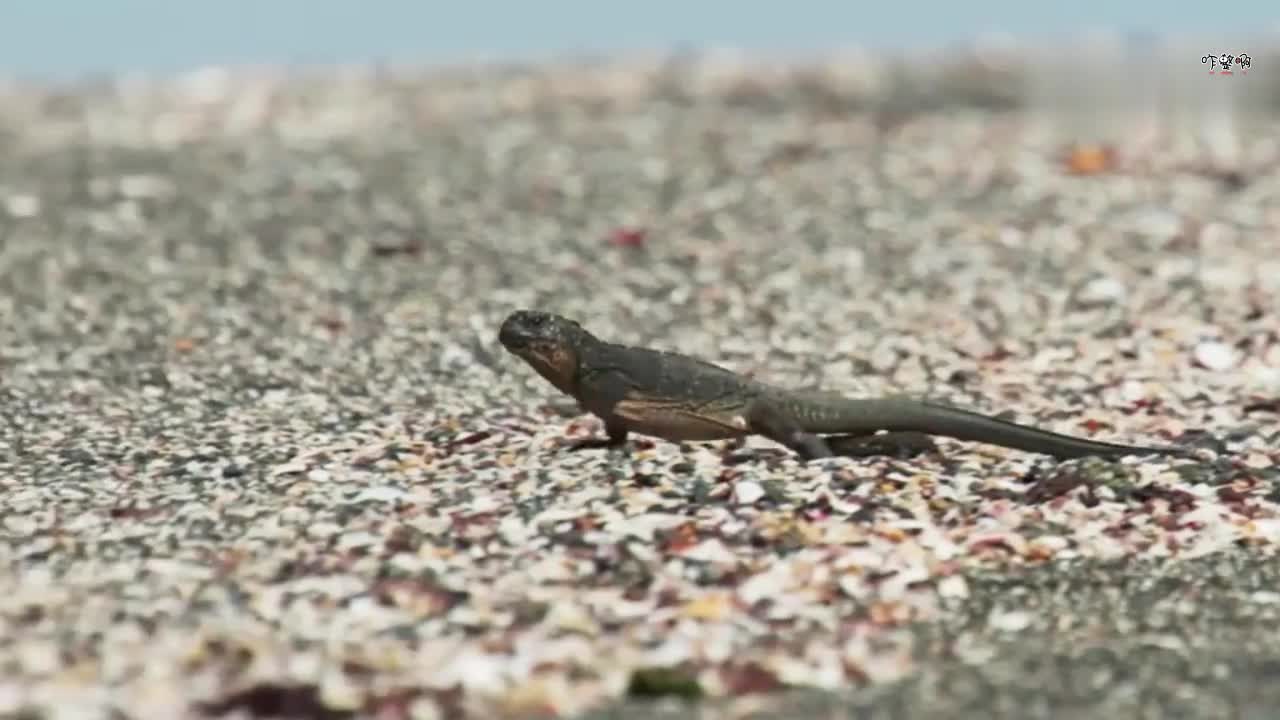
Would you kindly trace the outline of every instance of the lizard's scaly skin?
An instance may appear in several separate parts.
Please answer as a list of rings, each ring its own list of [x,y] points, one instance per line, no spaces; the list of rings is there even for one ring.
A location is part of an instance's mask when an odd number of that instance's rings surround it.
[[[856,454],[859,438],[888,430],[890,437],[918,443],[921,433],[992,444],[1064,458],[1088,456],[1114,457],[1145,454],[1187,454],[1186,448],[1134,446],[1089,440],[1022,425],[954,407],[906,397],[852,399],[831,393],[789,390],[752,380],[722,367],[681,354],[603,342],[573,321],[544,311],[522,310],[511,313],[500,328],[499,340],[507,350],[528,362],[539,374],[605,422],[608,440],[591,440],[582,447],[622,446],[629,431],[675,441],[698,441],[738,438],[757,433],[783,444],[807,458],[832,456],[832,442],[838,439],[842,454]]]

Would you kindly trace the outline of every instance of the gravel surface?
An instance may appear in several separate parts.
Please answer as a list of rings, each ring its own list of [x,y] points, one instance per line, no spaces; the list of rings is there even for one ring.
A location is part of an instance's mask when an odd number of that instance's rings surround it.
[[[334,70],[308,77],[207,71],[159,83],[131,79],[67,89],[8,84],[0,94],[0,716],[65,718],[302,717],[310,718],[683,717],[699,709],[703,717],[1266,717],[1280,699],[1280,569],[1280,127],[1258,122],[1228,164],[1207,145],[1158,130],[1096,146],[1071,146],[1071,125],[1025,108],[1000,69],[962,61],[906,89],[886,87],[857,63],[790,73],[710,61],[419,72]],[[636,438],[630,453],[564,453],[570,439],[602,431],[597,420],[564,414],[554,390],[496,344],[497,324],[516,307],[553,309],[609,339],[684,351],[775,382],[861,394],[916,392],[1073,434],[1125,442],[1194,444],[1198,458],[1066,461],[943,439],[941,456],[802,462],[764,441],[680,445]]]

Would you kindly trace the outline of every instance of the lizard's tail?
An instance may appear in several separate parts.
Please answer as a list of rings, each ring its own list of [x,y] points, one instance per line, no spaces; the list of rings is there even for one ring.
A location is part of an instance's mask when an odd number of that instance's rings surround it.
[[[1090,456],[1118,457],[1126,455],[1165,454],[1186,455],[1187,449],[1171,446],[1153,447],[1135,446],[1090,440],[1031,427],[951,406],[910,398],[886,398],[848,401],[844,418],[843,429],[834,429],[829,432],[850,432],[879,430],[894,431],[914,431],[968,441],[987,443],[1020,450],[1046,454],[1061,458],[1072,458]]]

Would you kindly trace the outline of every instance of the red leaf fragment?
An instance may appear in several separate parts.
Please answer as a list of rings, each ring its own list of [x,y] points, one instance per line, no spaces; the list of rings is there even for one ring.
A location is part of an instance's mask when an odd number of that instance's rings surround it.
[[[647,238],[647,230],[640,228],[616,228],[609,234],[609,244],[615,247],[636,248],[640,248],[644,246]]]
[[[1097,431],[1109,428],[1108,424],[1094,419],[1090,419],[1082,422],[1082,427],[1089,432],[1097,432]]]
[[[774,692],[784,687],[776,674],[754,662],[740,664],[732,664],[723,668],[721,672],[722,678],[726,688],[731,695],[761,694]]]
[[[1118,163],[1118,155],[1114,147],[1103,145],[1082,144],[1069,148],[1062,158],[1063,169],[1069,174],[1083,176],[1100,174],[1114,170]]]

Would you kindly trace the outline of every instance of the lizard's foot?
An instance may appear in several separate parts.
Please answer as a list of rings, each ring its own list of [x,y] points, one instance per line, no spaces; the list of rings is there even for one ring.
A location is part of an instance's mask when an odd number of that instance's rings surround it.
[[[568,451],[573,452],[590,449],[625,450],[627,445],[628,433],[626,427],[613,420],[605,420],[606,437],[592,437],[571,441],[568,447]]]
[[[583,450],[604,449],[609,450],[618,450],[625,449],[625,440],[621,441],[606,437],[592,437],[571,441],[566,448],[567,452],[575,452]]]
[[[753,402],[747,413],[748,426],[751,430],[785,446],[799,455],[802,460],[806,461],[831,457],[833,454],[822,436],[805,431],[795,419],[781,407],[766,401]]]
[[[836,435],[824,437],[834,455],[855,458],[886,456],[902,459],[907,459],[938,450],[934,441],[927,433],[911,431],[896,431],[873,435]]]

